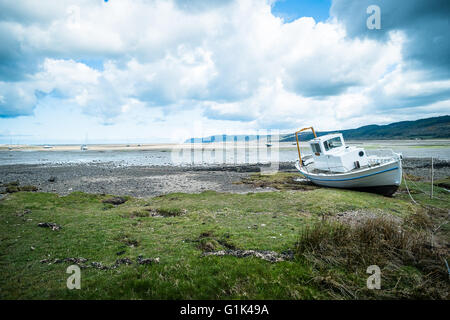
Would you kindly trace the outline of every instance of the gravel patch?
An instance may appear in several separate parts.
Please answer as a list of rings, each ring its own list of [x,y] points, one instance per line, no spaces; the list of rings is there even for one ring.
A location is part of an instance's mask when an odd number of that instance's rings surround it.
[[[66,195],[76,191],[98,194],[127,195],[137,197],[156,196],[175,192],[198,193],[208,190],[213,190],[219,192],[245,193],[249,192],[268,191],[261,188],[255,188],[251,186],[242,184],[235,184],[251,173],[246,166],[239,166],[218,171],[217,167],[204,167],[200,168],[165,166],[117,166],[106,164],[70,164],[54,166],[34,165],[14,165],[0,166],[0,182],[18,181],[22,184],[29,184],[37,186],[40,191],[56,193],[60,195]],[[244,168],[241,172],[239,168]]]

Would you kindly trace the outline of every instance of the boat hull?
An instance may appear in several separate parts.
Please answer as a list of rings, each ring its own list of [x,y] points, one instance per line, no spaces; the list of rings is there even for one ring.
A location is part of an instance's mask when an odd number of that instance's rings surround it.
[[[321,173],[312,173],[307,171],[304,167],[300,167],[297,161],[296,166],[302,175],[316,185],[328,187],[339,188],[352,189],[377,193],[389,196],[395,193],[401,183],[402,175],[402,167],[401,160],[399,159],[380,165],[346,173],[327,174]]]

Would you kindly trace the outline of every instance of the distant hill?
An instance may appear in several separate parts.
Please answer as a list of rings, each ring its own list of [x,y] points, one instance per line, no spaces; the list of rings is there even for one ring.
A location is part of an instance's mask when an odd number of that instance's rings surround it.
[[[327,131],[317,131],[318,136],[330,133],[339,132],[343,134],[345,140],[377,140],[400,139],[439,139],[450,138],[450,115],[445,116],[435,117],[411,121],[407,121],[397,122],[386,125],[370,125],[364,126],[354,129]],[[257,140],[257,135],[238,135],[234,136],[224,135],[217,135],[204,138],[191,138],[185,141],[185,143],[206,143],[226,141],[234,141]],[[281,142],[292,142],[296,140],[294,133],[279,136]],[[308,140],[313,138],[312,133],[300,133],[301,140]],[[275,140],[278,136],[272,136],[271,139]]]
[[[443,116],[423,119],[412,121],[407,121],[397,122],[386,125],[369,125],[360,127],[355,129],[328,131],[317,132],[318,135],[322,135],[335,132],[343,133],[344,139],[351,140],[372,140],[395,139],[427,139],[450,138],[450,116]],[[295,141],[295,134],[293,133],[284,136],[280,138],[280,142]],[[312,138],[312,133],[302,134],[302,140]]]

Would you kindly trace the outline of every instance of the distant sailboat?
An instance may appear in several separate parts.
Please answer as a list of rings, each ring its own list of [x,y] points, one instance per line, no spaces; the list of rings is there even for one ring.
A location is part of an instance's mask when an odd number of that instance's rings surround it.
[[[267,140],[266,147],[272,147],[271,135],[268,135]]]
[[[80,150],[83,151],[87,151],[88,149],[87,145],[88,139],[88,135],[86,132],[85,143],[81,145]]]

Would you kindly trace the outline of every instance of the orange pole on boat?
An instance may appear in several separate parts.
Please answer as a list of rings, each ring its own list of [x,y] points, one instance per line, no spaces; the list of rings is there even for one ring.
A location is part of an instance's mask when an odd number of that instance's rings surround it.
[[[313,127],[306,127],[308,128],[304,128],[296,132],[295,131],[296,139],[296,140],[298,152],[300,164],[300,166],[302,161],[301,156],[301,154],[299,144],[298,132],[299,133],[306,130],[311,129],[313,133],[315,138],[317,138],[317,136]]]

